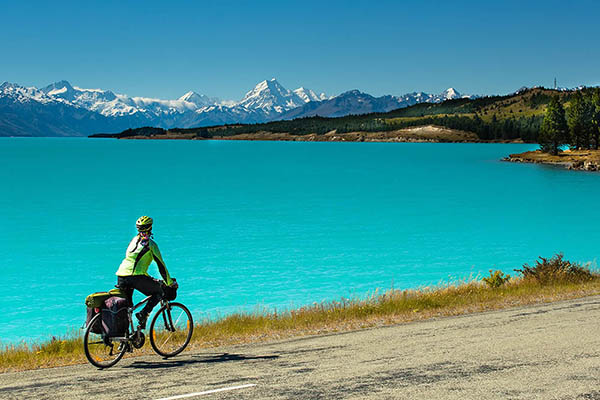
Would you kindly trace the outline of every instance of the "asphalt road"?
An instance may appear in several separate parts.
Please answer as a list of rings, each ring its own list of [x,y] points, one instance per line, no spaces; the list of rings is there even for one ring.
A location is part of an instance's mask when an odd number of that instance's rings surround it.
[[[0,374],[0,399],[156,399],[187,395],[191,399],[366,399],[600,399],[600,296],[584,299],[412,323],[389,327],[261,344],[230,347],[180,355],[174,359],[164,360],[157,356],[125,359],[111,369],[100,371],[89,365]]]

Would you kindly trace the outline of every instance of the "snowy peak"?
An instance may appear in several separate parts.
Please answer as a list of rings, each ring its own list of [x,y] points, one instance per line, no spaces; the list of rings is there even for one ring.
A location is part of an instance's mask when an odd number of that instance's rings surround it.
[[[293,91],[300,99],[306,103],[310,102],[311,101],[322,101],[328,99],[327,95],[324,93],[322,93],[318,95],[313,91],[309,89],[303,88],[305,87],[301,87],[296,89]]]
[[[269,114],[275,112],[279,113],[300,106],[306,102],[295,93],[285,88],[274,78],[271,79],[259,82],[252,91],[251,89],[238,104],[239,105],[246,108],[261,109]]]
[[[72,92],[75,90],[69,82],[65,80],[61,80],[61,81],[56,82],[49,85],[41,89],[44,93],[51,95],[54,95],[68,92]]]
[[[188,102],[194,104],[199,107],[202,107],[218,103],[218,99],[212,99],[207,96],[199,94],[193,91],[189,91],[177,100]]]
[[[25,103],[33,101],[44,104],[45,104],[57,101],[53,97],[46,95],[43,91],[33,87],[25,87],[14,83],[4,82],[0,87],[0,98],[4,97],[9,98],[20,103]]]
[[[458,91],[453,88],[448,88],[440,94],[440,97],[444,99],[449,100],[459,98],[463,97],[462,96]]]
[[[3,85],[0,85],[0,91],[2,91],[13,88],[18,87],[19,87],[19,85],[6,81],[1,84]]]
[[[85,89],[73,86],[66,80],[62,80],[51,84],[41,89],[40,90],[47,95],[55,99],[61,99],[71,103],[74,105],[95,111],[98,111],[98,102],[110,102],[116,100],[116,95],[112,92],[99,89]]]

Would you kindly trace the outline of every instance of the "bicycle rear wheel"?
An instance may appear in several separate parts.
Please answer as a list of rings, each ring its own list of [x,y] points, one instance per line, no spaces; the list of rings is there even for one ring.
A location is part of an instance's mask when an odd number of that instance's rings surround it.
[[[166,358],[175,356],[184,350],[190,341],[193,333],[193,321],[191,313],[183,304],[177,303],[168,303],[161,307],[152,320],[149,333],[151,346],[156,353]]]
[[[86,357],[91,364],[101,369],[108,368],[116,364],[124,355],[127,349],[127,344],[117,340],[114,341],[110,338],[102,337],[106,335],[95,332],[103,331],[101,320],[101,315],[100,313],[93,317],[88,326],[84,335],[84,350]],[[95,326],[100,329],[94,329]]]

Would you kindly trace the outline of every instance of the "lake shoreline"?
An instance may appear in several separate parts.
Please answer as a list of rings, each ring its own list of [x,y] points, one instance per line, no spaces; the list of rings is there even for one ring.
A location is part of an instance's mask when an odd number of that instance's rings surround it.
[[[541,150],[536,150],[520,153],[512,154],[502,159],[502,161],[518,163],[525,163],[542,164],[560,166],[570,170],[575,170],[595,172],[600,171],[600,150],[566,150],[561,152],[557,155],[553,155],[541,152]]]
[[[402,143],[507,143],[520,144],[525,143],[522,139],[508,140],[483,140],[478,138],[476,134],[469,132],[445,128],[433,125],[427,125],[395,130],[370,132],[362,131],[338,133],[336,130],[322,134],[311,133],[307,134],[294,134],[286,132],[275,132],[265,131],[249,133],[244,133],[228,136],[214,134],[210,137],[204,137],[191,133],[181,133],[169,131],[159,134],[141,134],[127,135],[127,131],[117,134],[100,134],[90,135],[89,138],[113,138],[129,140],[210,140],[273,141],[325,142],[379,142]]]

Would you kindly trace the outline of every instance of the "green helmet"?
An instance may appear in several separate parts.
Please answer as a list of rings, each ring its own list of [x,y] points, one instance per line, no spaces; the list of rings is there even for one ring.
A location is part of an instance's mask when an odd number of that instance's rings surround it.
[[[147,232],[151,230],[152,229],[153,219],[147,216],[141,216],[136,222],[136,226],[138,231],[141,232]]]

